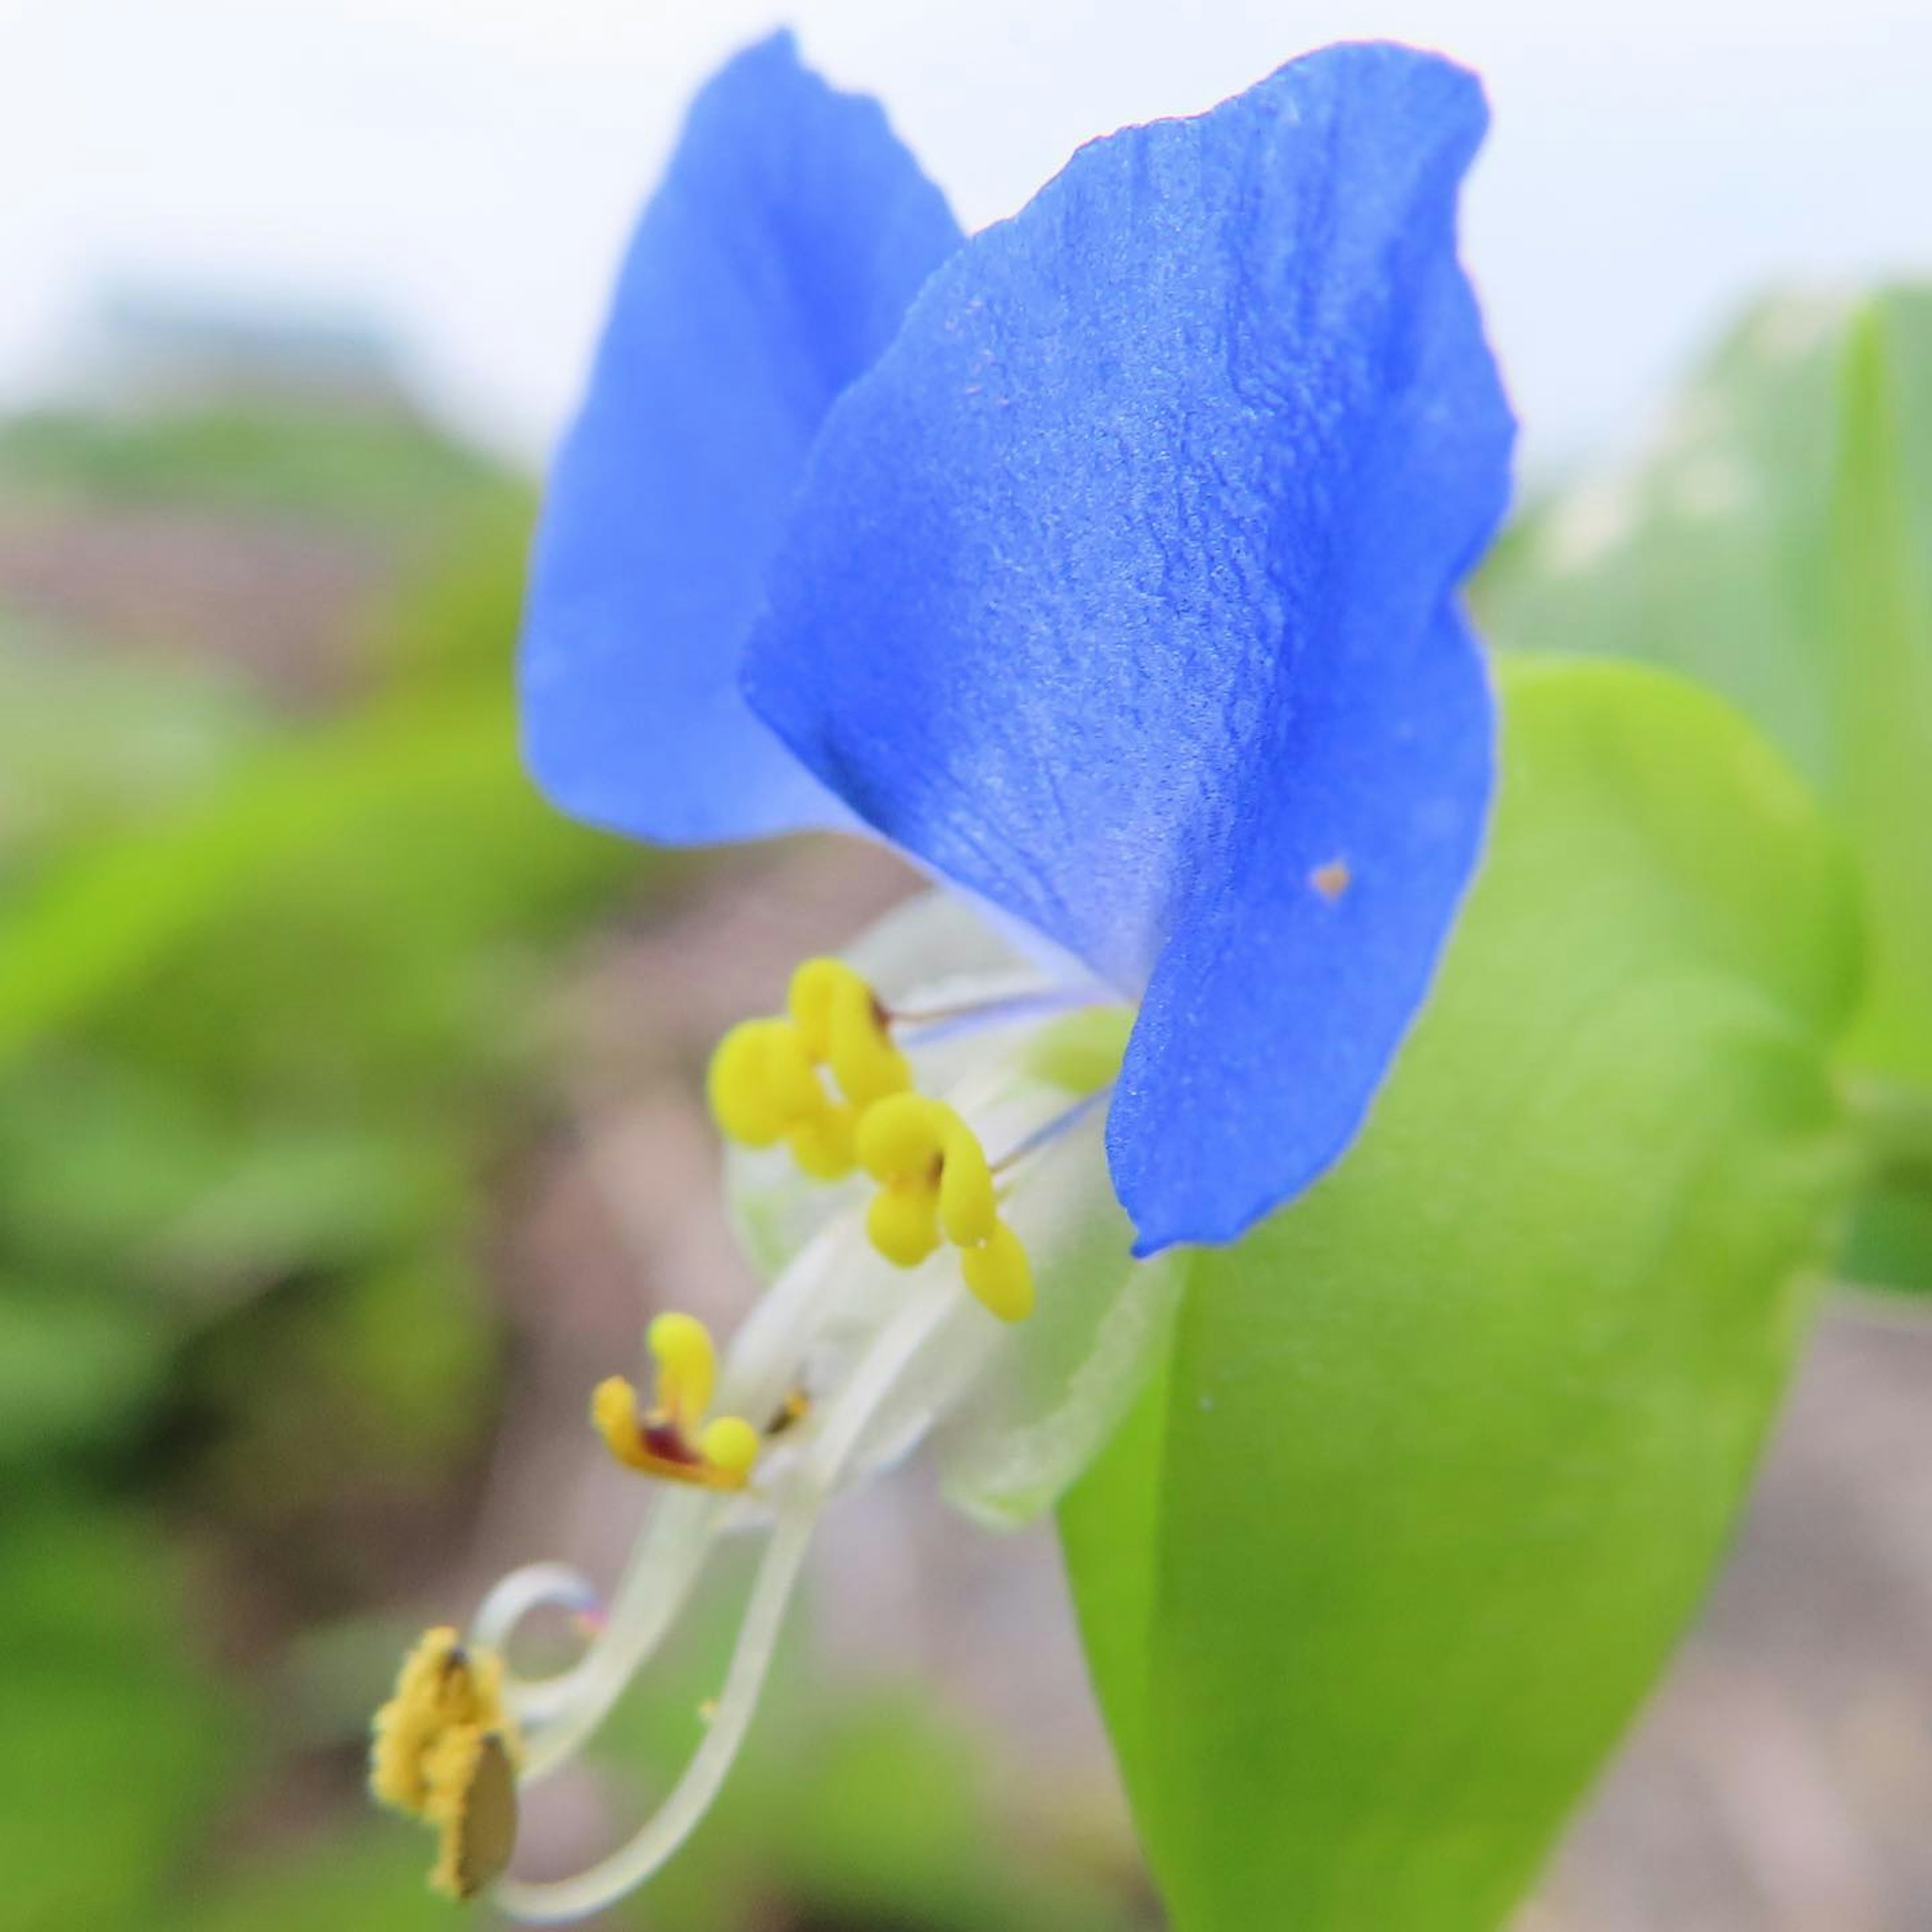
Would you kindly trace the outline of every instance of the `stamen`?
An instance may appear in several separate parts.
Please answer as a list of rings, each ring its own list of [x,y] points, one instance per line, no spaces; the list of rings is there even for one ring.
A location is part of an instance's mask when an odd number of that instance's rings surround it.
[[[436,1888],[466,1900],[502,1873],[513,1850],[516,1830],[515,1767],[521,1751],[519,1736],[503,1702],[502,1660],[492,1652],[462,1642],[454,1628],[439,1628],[427,1632],[404,1663],[392,1698],[376,1715],[370,1773],[370,1790],[380,1802],[435,1826],[440,1834],[439,1856],[430,1881]]]
[[[550,1774],[577,1754],[638,1672],[649,1663],[688,1600],[721,1526],[728,1498],[716,1491],[686,1488],[664,1492],[638,1543],[612,1600],[600,1638],[579,1662],[566,1672],[539,1680],[506,1679],[506,1696],[520,1723],[532,1728],[524,1746],[521,1781],[526,1786]],[[476,1621],[479,1635],[488,1628],[505,1646],[514,1622],[485,1621],[501,1596],[506,1610],[514,1600],[514,1576],[494,1590]],[[540,1600],[532,1587],[526,1588],[524,1614]]]
[[[814,1178],[836,1179],[851,1171],[854,1135],[860,1116],[872,1102],[910,1087],[910,1066],[889,1036],[884,1011],[868,983],[850,968],[833,958],[814,958],[796,968],[788,988],[787,1017],[747,1020],[728,1031],[713,1056],[706,1078],[712,1115],[727,1137],[754,1148],[786,1142],[801,1168]],[[819,1069],[829,1069],[837,1091],[827,1093]]]
[[[646,1346],[658,1365],[657,1400],[658,1409],[669,1416],[682,1430],[694,1428],[710,1407],[716,1381],[717,1353],[707,1328],[693,1316],[668,1312],[654,1318],[646,1334]]]
[[[709,1424],[694,1439],[663,1409],[640,1414],[634,1388],[626,1378],[612,1376],[598,1385],[592,1395],[591,1421],[616,1459],[632,1470],[669,1480],[728,1491],[743,1488],[757,1458],[758,1434],[739,1418],[722,1418]]]
[[[526,1742],[522,1781],[526,1785],[547,1776],[574,1757],[600,1725],[637,1672],[648,1664],[690,1598],[711,1548],[739,1499],[727,1492],[675,1484],[662,1490],[611,1598],[603,1630],[589,1652],[568,1670],[538,1680],[519,1679],[506,1672],[506,1698],[520,1721],[534,1730]],[[786,1415],[794,1429],[811,1409],[799,1385],[797,1370],[856,1239],[830,1228],[801,1253],[782,1279],[757,1303],[732,1345],[732,1386],[740,1406]],[[520,1586],[512,1578],[492,1592],[484,1612],[502,1604],[486,1627],[491,1641],[507,1652],[519,1598],[526,1609],[544,1600],[540,1582],[548,1566],[539,1566]]]
[[[950,1105],[915,1094],[902,1094],[882,1100],[868,1109],[860,1124],[856,1148],[860,1165],[882,1187],[867,1210],[867,1235],[879,1252],[899,1267],[910,1268],[924,1261],[938,1245],[940,1234],[962,1251],[962,1270],[968,1286],[991,1312],[1009,1322],[1022,1318],[1033,1306],[1031,1276],[1022,1246],[998,1217],[991,1168],[976,1136]]]
[[[715,1798],[746,1732],[816,1521],[870,1421],[952,1310],[952,1297],[933,1295],[914,1302],[886,1329],[823,1419],[823,1430],[808,1450],[759,1567],[723,1688],[705,1734],[671,1793],[626,1846],[573,1880],[544,1883],[503,1880],[495,1888],[494,1901],[508,1914],[532,1923],[559,1924],[601,1910],[648,1880],[682,1845]]]
[[[640,1415],[634,1386],[622,1376],[608,1378],[594,1390],[590,1408],[592,1423],[615,1457],[630,1468],[670,1480],[726,1490],[744,1487],[755,1464],[760,1446],[759,1432],[741,1418],[728,1415],[705,1422],[716,1381],[717,1355],[704,1324],[686,1314],[670,1313],[656,1318],[648,1332],[647,1344],[658,1364],[656,1406]]]
[[[909,1031],[920,1034],[922,1043],[958,1031],[1021,1023],[1056,1012],[1095,1004],[1106,996],[1082,986],[1043,984],[1030,976],[1014,991],[981,994],[970,999],[921,1008],[890,1007],[884,1010],[886,1022],[895,1032]]]
[[[1048,1147],[1112,1098],[1112,1082],[1087,1095],[1015,1143],[992,1163],[991,1172],[996,1178],[1004,1177],[1028,1156]]]

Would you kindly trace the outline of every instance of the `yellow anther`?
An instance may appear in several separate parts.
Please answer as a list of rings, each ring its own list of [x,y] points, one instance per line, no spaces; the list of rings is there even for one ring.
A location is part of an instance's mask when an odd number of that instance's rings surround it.
[[[842,1094],[860,1108],[910,1086],[910,1065],[890,1040],[885,1015],[870,986],[854,969],[836,958],[820,958],[805,961],[792,975],[787,1008],[813,1061],[830,1065]]]
[[[855,1144],[859,1162],[872,1178],[884,1183],[922,1179],[936,1186],[948,1124],[954,1117],[945,1104],[916,1094],[905,1093],[882,1099],[866,1110],[860,1122]]]
[[[856,1108],[844,1104],[832,1104],[814,1118],[791,1128],[786,1135],[787,1143],[800,1170],[814,1178],[836,1180],[850,1172],[854,1163],[854,1140],[859,1116]]]
[[[829,1063],[842,1094],[861,1109],[888,1096],[910,1090],[913,1082],[910,1063],[885,1032],[868,992],[860,988],[836,1005]]]
[[[828,958],[803,962],[793,975],[788,996],[788,1017],[744,1022],[727,1034],[714,1054],[706,1083],[712,1111],[722,1130],[730,1138],[760,1148],[785,1139],[801,1168],[814,1178],[837,1179],[853,1166],[852,1136],[859,1118],[872,1102],[910,1087],[910,1066],[891,1042],[883,1011],[865,980],[844,962]],[[837,1091],[830,1091],[819,1075],[819,1068],[829,1067]]]
[[[671,1312],[660,1315],[650,1324],[646,1343],[657,1365],[657,1407],[682,1432],[694,1429],[710,1407],[716,1380],[717,1355],[709,1331],[702,1322],[687,1314]]]
[[[877,1251],[901,1268],[916,1266],[932,1253],[943,1236],[960,1250],[962,1271],[969,1289],[995,1315],[1008,1322],[1022,1319],[1034,1305],[1031,1270],[1023,1246],[998,1216],[994,1175],[979,1138],[950,1106],[923,1096],[906,1093],[880,1100],[867,1110],[860,1122],[856,1144],[860,1164],[882,1186],[867,1210],[867,1235]]]
[[[704,1422],[716,1379],[716,1351],[704,1325],[686,1314],[665,1314],[652,1322],[647,1342],[658,1364],[657,1406],[640,1414],[634,1386],[622,1376],[608,1378],[594,1389],[590,1403],[590,1420],[615,1458],[630,1469],[669,1480],[722,1490],[743,1488],[757,1461],[760,1441],[757,1430],[739,1418],[727,1416]]]
[[[869,988],[851,968],[835,958],[821,957],[804,960],[794,971],[788,988],[787,1010],[812,1059],[822,1063],[830,1058],[834,1028],[834,1009],[842,995],[854,986],[869,1007],[872,997]]]
[[[713,1054],[707,1073],[707,1099],[715,1120],[727,1137],[753,1147],[770,1146],[784,1136],[791,1117],[770,1076],[771,1036],[775,1022],[751,1019],[736,1025],[726,1034]]]
[[[990,1166],[978,1138],[955,1118],[945,1138],[939,1192],[939,1213],[948,1240],[962,1247],[973,1247],[988,1240],[998,1225],[994,1183]]]
[[[493,1653],[464,1645],[454,1629],[441,1627],[428,1632],[404,1661],[393,1696],[375,1718],[370,1776],[370,1790],[380,1802],[436,1826],[441,1842],[431,1884],[458,1898],[470,1898],[505,1869],[514,1847],[516,1826],[514,1770],[521,1750],[518,1733],[502,1702],[502,1664]]]
[[[784,1019],[760,1018],[741,1022],[728,1031],[712,1057],[707,1076],[707,1096],[720,1128],[732,1138],[754,1146],[771,1145],[796,1120],[809,1118],[828,1103],[806,1046],[796,1028]]]
[[[968,1288],[989,1311],[1001,1319],[1012,1323],[1028,1316],[1035,1304],[1031,1268],[1023,1245],[1004,1222],[996,1222],[988,1239],[982,1244],[962,1249],[962,1270]]]
[[[726,1134],[756,1146],[784,1139],[801,1169],[817,1178],[836,1179],[857,1164],[880,1186],[867,1210],[867,1238],[882,1256],[902,1268],[919,1266],[946,1239],[960,1250],[967,1286],[993,1312],[1009,1321],[1021,1318],[1034,1305],[1031,1273],[1023,1247],[999,1217],[994,1175],[981,1142],[950,1106],[912,1090],[910,1066],[891,1040],[886,1016],[865,980],[842,961],[816,957],[797,967],[788,987],[787,1018],[746,1022],[726,1034],[712,1060],[709,1084],[713,1113]],[[691,1480],[728,1480],[730,1462],[690,1448],[689,1435],[709,1398],[713,1370],[706,1337],[702,1400],[693,1400],[661,1354],[660,1408],[675,1426],[667,1443],[654,1416],[638,1426],[627,1385],[592,1413],[615,1451],[633,1466],[656,1468],[670,1449],[682,1450],[704,1474],[667,1470]],[[826,1091],[819,1068],[830,1067],[839,1098]]]
[[[600,1382],[592,1392],[590,1409],[591,1421],[616,1460],[633,1468],[648,1471],[652,1465],[644,1449],[635,1388],[626,1377],[614,1376]]]
[[[757,1462],[760,1445],[758,1433],[749,1422],[734,1415],[718,1418],[705,1426],[700,1439],[700,1449],[706,1463],[722,1472],[742,1480],[747,1478]]]
[[[898,1267],[911,1268],[926,1259],[939,1245],[938,1202],[935,1190],[928,1185],[891,1180],[874,1198],[868,1207],[866,1224],[867,1237],[878,1252]]]

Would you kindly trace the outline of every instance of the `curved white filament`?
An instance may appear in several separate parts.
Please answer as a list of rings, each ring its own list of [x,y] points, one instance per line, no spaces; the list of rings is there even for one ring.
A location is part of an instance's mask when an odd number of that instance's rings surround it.
[[[602,1601],[595,1586],[581,1572],[559,1562],[534,1562],[506,1574],[492,1586],[470,1622],[470,1641],[506,1659],[503,1694],[520,1722],[526,1724],[542,1721],[546,1704],[556,1688],[569,1678],[569,1670],[541,1679],[521,1679],[509,1668],[506,1660],[517,1630],[526,1618],[543,1609],[556,1609],[602,1622]]]
[[[807,1453],[778,1516],[753,1585],[721,1696],[705,1736],[670,1795],[627,1845],[598,1864],[570,1880],[537,1884],[506,1879],[493,1892],[494,1901],[507,1914],[533,1924],[560,1924],[598,1911],[644,1882],[676,1851],[701,1819],[722,1785],[748,1726],[816,1520],[870,1419],[961,1298],[950,1291],[914,1300],[894,1321],[856,1369]]]
[[[657,1499],[650,1522],[635,1544],[614,1596],[603,1629],[578,1664],[550,1678],[512,1681],[506,1688],[512,1708],[520,1724],[533,1732],[526,1744],[519,1780],[525,1784],[548,1775],[573,1756],[603,1719],[632,1678],[652,1657],[692,1594],[730,1499],[707,1491],[669,1490]],[[514,1578],[498,1585],[483,1606],[488,1611]]]

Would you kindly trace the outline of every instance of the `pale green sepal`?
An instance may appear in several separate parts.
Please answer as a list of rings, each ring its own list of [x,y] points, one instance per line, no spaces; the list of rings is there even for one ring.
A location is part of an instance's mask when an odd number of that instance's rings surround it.
[[[1606,664],[1522,663],[1505,672],[1504,777],[1490,850],[1430,1000],[1358,1143],[1329,1177],[1234,1248],[1195,1256],[1169,1363],[1060,1515],[1088,1651],[1144,1838],[1178,1932],[1490,1932],[1507,1918],[1562,1822],[1656,1677],[1717,1562],[1792,1357],[1849,1188],[1850,1142],[1826,1049],[1847,1022],[1856,978],[1846,866],[1798,782],[1718,701],[1659,673]]]

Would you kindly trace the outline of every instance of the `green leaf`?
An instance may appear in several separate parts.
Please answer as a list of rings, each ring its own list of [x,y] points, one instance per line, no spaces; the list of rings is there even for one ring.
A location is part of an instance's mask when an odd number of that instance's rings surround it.
[[[156,814],[212,781],[260,739],[265,722],[231,680],[177,664],[160,667],[115,658],[92,640],[37,625],[0,608],[0,858],[10,880],[21,851]]]
[[[236,1875],[197,1887],[191,1902],[164,1922],[172,1932],[337,1932],[352,1926],[358,1932],[450,1932],[460,1924],[446,1898],[430,1892],[425,1881],[427,1840],[370,1823],[328,1839],[322,1846],[271,1859],[254,1858]]]
[[[1852,302],[1787,298],[1765,304],[1726,342],[1674,406],[1650,448],[1624,470],[1586,478],[1544,506],[1499,550],[1478,587],[1484,627],[1499,646],[1639,656],[1691,674],[1728,698],[1770,735],[1840,818],[1859,859],[1868,899],[1872,953],[1867,998],[1846,1050],[1856,1065],[1932,1088],[1932,290],[1899,290]]]
[[[44,1502],[30,1508],[10,1497],[0,1517],[0,1654],[7,1659],[5,1754],[0,1757],[0,1868],[5,1874],[8,1932],[74,1932],[74,1928],[150,1924],[156,1897],[200,1850],[232,1750],[232,1714],[219,1687],[178,1654],[177,1631],[184,1622],[174,1571],[148,1537],[95,1506]]]
[[[40,1457],[80,1444],[128,1435],[138,1424],[166,1368],[166,1337],[160,1324],[144,1310],[127,1307],[100,1294],[50,1293],[0,1277],[0,1466]]]
[[[1505,776],[1490,853],[1429,1004],[1360,1141],[1329,1177],[1234,1248],[1198,1253],[1168,1368],[1061,1515],[1082,1630],[1145,1844],[1179,1931],[1484,1932],[1502,1920],[1665,1659],[1720,1553],[1811,1304],[1809,1286],[1849,1187],[1849,1136],[1824,1049],[1850,1010],[1855,980],[1851,887],[1839,849],[1786,769],[1732,713],[1690,686],[1639,668],[1522,662],[1506,675]]]

